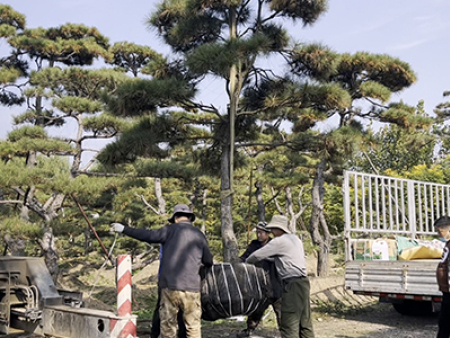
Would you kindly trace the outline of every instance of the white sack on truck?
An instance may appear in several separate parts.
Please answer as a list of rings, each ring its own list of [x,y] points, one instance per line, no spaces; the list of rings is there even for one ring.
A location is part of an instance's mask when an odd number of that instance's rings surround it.
[[[387,238],[381,238],[377,239],[358,239],[353,241],[353,256],[354,260],[397,260],[397,256],[398,252],[397,247],[397,243],[395,239]]]
[[[205,268],[205,275],[202,281],[202,287],[201,298],[203,315],[202,313],[202,319],[210,321],[227,318],[239,315],[248,315],[252,313],[267,300],[270,295],[271,289],[270,280],[263,269],[246,263],[224,264],[216,264],[209,268]]]

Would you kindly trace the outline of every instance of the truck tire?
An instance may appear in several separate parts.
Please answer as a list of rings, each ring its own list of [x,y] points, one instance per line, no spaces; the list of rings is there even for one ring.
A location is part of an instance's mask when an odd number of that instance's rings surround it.
[[[421,301],[405,300],[400,303],[392,303],[395,310],[399,313],[403,315],[414,316],[428,316],[433,314],[432,301]]]

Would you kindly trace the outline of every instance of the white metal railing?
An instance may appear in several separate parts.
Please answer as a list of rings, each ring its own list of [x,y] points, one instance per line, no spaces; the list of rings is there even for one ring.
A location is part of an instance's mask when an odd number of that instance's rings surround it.
[[[348,245],[356,232],[363,233],[369,237],[382,234],[403,235],[413,238],[423,235],[434,235],[433,222],[442,215],[450,215],[450,185],[427,182],[349,171],[345,171],[343,184],[344,200],[345,235]]]

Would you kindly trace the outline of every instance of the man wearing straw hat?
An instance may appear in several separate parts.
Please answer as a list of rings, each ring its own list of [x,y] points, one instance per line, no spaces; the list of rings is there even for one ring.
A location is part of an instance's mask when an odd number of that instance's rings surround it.
[[[268,258],[274,258],[275,265],[279,276],[282,280],[283,288],[281,306],[281,325],[280,329],[282,338],[314,338],[314,335],[311,318],[310,299],[310,287],[309,280],[307,276],[305,255],[302,242],[295,234],[291,234],[288,225],[288,220],[286,216],[280,215],[274,215],[272,219],[266,228],[271,230],[274,236],[272,240],[263,247],[253,253],[247,258],[246,262],[252,264]]]

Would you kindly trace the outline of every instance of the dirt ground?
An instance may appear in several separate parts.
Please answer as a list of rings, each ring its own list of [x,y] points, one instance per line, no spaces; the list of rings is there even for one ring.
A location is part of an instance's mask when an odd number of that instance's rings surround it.
[[[379,304],[375,298],[354,295],[345,291],[343,286],[344,282],[342,269],[337,268],[332,270],[333,276],[325,278],[311,277],[311,295],[313,323],[316,338],[435,338],[437,330],[437,315],[419,317],[405,316],[396,312],[391,304]],[[62,279],[63,287],[75,291],[83,291],[87,307],[110,311],[114,311],[115,293],[115,270],[111,267],[100,270],[75,264],[65,274]],[[151,323],[145,309],[155,300],[158,264],[155,262],[142,269],[133,273],[133,308],[138,314],[138,338],[149,337]],[[202,338],[232,338],[241,330],[245,328],[245,317],[239,317],[234,319],[212,322],[203,322],[202,327]],[[253,338],[281,338],[280,334],[276,328],[274,312],[269,310],[263,321],[254,333]],[[17,333],[7,336],[16,338],[30,338],[34,336]],[[76,273],[79,278],[73,278]]]
[[[403,316],[399,314],[388,304],[379,304],[375,306],[370,306],[363,308],[357,313],[336,315],[336,314],[313,313],[314,320],[313,324],[316,338],[361,338],[365,337],[376,338],[435,338],[437,331],[437,316],[421,317],[413,317]],[[202,330],[203,338],[233,337],[233,334],[246,326],[243,322],[238,326],[234,323],[231,325],[225,323],[212,326],[204,326]],[[277,338],[281,337],[276,330],[260,327],[255,331],[254,338]]]

